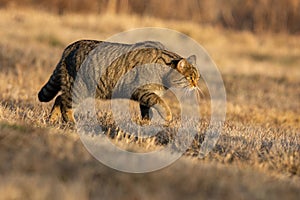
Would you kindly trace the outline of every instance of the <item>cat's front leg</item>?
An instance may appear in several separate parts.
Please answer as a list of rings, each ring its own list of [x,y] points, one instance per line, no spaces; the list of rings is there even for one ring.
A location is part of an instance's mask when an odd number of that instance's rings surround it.
[[[162,118],[168,123],[172,121],[172,115],[171,111],[169,107],[164,100],[155,93],[147,90],[142,90],[142,89],[134,92],[132,96],[132,99],[138,101],[140,104],[140,108],[142,119],[150,119],[150,108],[152,107],[157,110],[157,111]]]
[[[157,110],[160,115],[165,121],[166,123],[170,123],[172,120],[172,114],[170,109],[168,105],[159,97],[160,99],[156,104],[152,106],[153,108]]]

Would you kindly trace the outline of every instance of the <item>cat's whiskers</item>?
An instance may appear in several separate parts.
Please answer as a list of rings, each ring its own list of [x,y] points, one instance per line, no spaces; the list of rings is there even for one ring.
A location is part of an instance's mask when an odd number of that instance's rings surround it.
[[[176,85],[181,87],[184,88],[182,87],[187,87],[189,85],[186,81],[183,81],[175,83]]]
[[[187,87],[185,87],[185,96],[189,97],[191,93],[191,87],[190,89],[187,85]]]
[[[173,81],[175,83],[177,83],[186,82],[184,81],[185,77],[182,77],[178,79]]]
[[[197,87],[196,93],[197,97],[198,103],[200,103],[201,98],[200,95],[200,91],[202,91],[198,89],[201,89]]]
[[[204,93],[202,91],[198,85],[196,86],[195,87],[195,88],[199,94],[200,96],[200,93],[202,97],[205,97]]]
[[[194,91],[196,92],[197,100],[200,101],[201,97],[205,97],[204,93],[202,91],[198,85],[195,86],[195,85],[186,84],[184,87],[184,93],[182,97],[184,96],[186,97],[192,94],[190,93]]]
[[[187,95],[188,89],[187,87],[186,87],[181,88],[184,90],[180,93],[180,97],[179,98],[181,102]]]

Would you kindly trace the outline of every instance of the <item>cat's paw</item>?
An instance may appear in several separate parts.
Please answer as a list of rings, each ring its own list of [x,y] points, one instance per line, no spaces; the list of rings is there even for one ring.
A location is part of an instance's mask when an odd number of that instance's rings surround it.
[[[63,120],[66,122],[75,123],[75,121],[74,114],[72,109],[67,109],[66,111],[62,112]]]
[[[163,119],[165,123],[165,125],[167,125],[168,127],[169,123],[171,123],[173,118],[172,115],[172,114],[169,107],[165,106],[163,106],[158,104],[153,107],[158,111],[159,114]]]
[[[54,107],[48,119],[48,121],[52,124],[54,124],[60,122],[62,120],[62,116],[61,111],[59,107],[60,106],[55,106],[57,107]]]

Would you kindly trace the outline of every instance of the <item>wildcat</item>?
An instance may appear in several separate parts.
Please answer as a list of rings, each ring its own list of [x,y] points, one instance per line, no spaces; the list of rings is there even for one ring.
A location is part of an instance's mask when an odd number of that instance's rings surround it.
[[[199,73],[194,65],[196,57],[194,55],[187,58],[183,58],[177,54],[167,50],[160,42],[148,41],[131,44],[114,43],[91,40],[80,40],[70,45],[65,49],[61,59],[57,65],[53,73],[48,81],[39,92],[38,97],[41,102],[48,102],[54,98],[60,91],[61,93],[56,99],[51,112],[50,121],[55,122],[62,115],[64,121],[74,121],[73,108],[83,99],[93,96],[99,99],[110,99],[114,97],[113,92],[122,76],[132,70],[138,69],[139,66],[144,66],[151,65],[154,70],[147,75],[139,73],[127,78],[127,80],[118,85],[118,89],[126,91],[130,87],[132,80],[141,79],[144,77],[152,77],[151,73],[158,74],[156,84],[149,83],[135,89],[130,95],[117,95],[118,98],[129,98],[135,101],[139,102],[142,119],[150,119],[150,108],[156,109],[162,118],[167,122],[172,121],[172,114],[169,107],[164,100],[160,97],[160,93],[171,87],[176,87],[194,89],[199,90],[197,83],[200,77]],[[78,83],[75,84],[76,77]]]

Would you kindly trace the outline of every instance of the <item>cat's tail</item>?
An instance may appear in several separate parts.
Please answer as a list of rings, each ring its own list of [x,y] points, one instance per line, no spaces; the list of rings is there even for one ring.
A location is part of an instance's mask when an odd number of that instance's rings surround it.
[[[41,90],[39,91],[38,96],[39,101],[44,102],[48,102],[54,98],[58,93],[61,89],[61,69],[60,71],[61,66],[59,65],[61,64],[60,62],[49,79],[47,83],[43,86]]]

